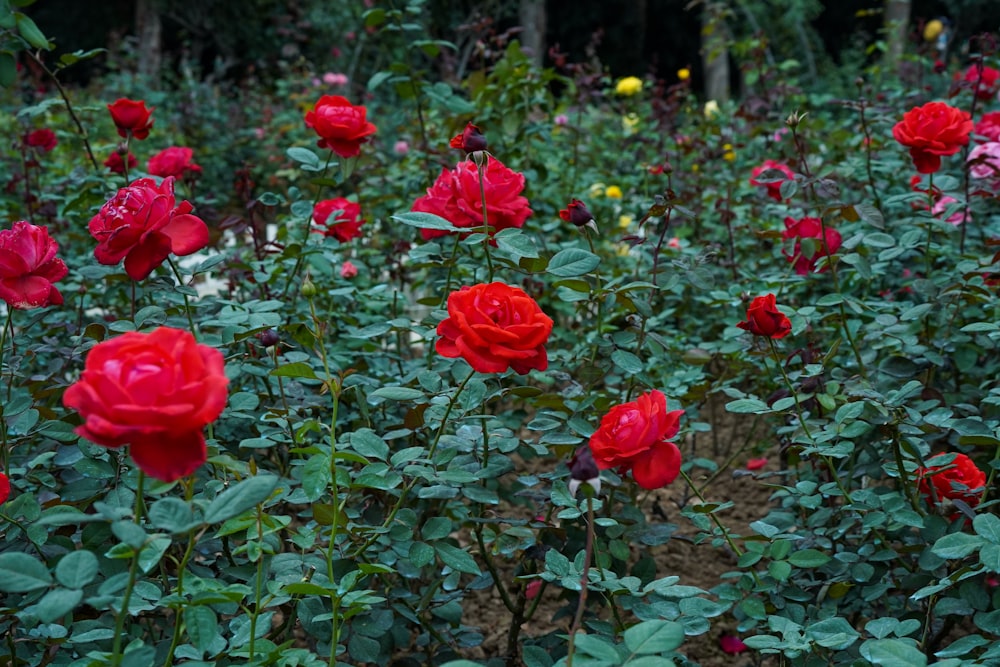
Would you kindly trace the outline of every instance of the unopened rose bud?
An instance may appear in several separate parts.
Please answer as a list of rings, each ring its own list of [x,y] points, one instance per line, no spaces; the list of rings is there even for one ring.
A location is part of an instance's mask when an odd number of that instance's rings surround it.
[[[303,297],[310,299],[317,294],[317,289],[314,283],[307,277],[303,281],[300,292]]]
[[[267,329],[256,334],[256,337],[263,348],[271,347],[277,344],[280,340],[279,334],[273,329]]]
[[[571,474],[571,479],[568,486],[570,494],[575,497],[577,491],[582,484],[589,484],[593,489],[595,494],[600,493],[600,474],[589,445],[583,445],[576,450],[569,463],[569,467]]]
[[[566,208],[560,211],[559,215],[562,220],[570,222],[579,228],[587,227],[598,233],[598,230],[595,220],[585,203],[575,198],[573,198]]]
[[[452,138],[450,142],[451,147],[463,150],[467,153],[473,153],[486,150],[488,145],[487,139],[478,127],[469,122],[462,133]]]

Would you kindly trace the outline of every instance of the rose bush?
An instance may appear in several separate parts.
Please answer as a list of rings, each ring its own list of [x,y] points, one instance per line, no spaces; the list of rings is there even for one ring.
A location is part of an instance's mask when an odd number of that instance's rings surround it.
[[[25,309],[63,304],[63,296],[53,284],[66,276],[69,270],[62,259],[57,258],[58,244],[50,236],[47,228],[33,225],[24,220],[13,223],[12,229],[0,231],[0,297],[12,308]]]
[[[630,470],[636,482],[645,489],[651,490],[663,487],[673,481],[679,475],[682,455],[676,444],[670,441],[679,433],[679,419],[684,410],[667,411],[666,399],[662,392],[653,390],[639,396],[636,400],[615,406],[601,419],[600,426],[590,438],[589,446],[598,467],[602,469],[618,468],[623,471]]]
[[[436,351],[444,357],[461,357],[475,370],[482,373],[499,373],[511,368],[518,374],[526,374],[533,369],[543,371],[549,366],[545,345],[552,331],[553,322],[530,296],[521,289],[497,282],[462,288],[450,294],[447,301],[448,317],[438,325],[437,332],[440,337],[436,343]]]
[[[480,189],[479,169],[473,161],[462,161],[452,170],[444,169],[425,195],[415,200],[411,210],[436,214],[457,227],[464,228],[479,227],[483,226],[483,198]],[[523,174],[511,170],[496,158],[489,157],[483,168],[483,174],[488,224],[496,231],[511,228],[521,228],[532,213],[528,199],[521,194],[525,186],[525,178]],[[425,240],[447,235],[443,230],[425,229],[420,232]]]
[[[88,229],[98,244],[94,251],[95,258],[102,264],[112,265],[124,260],[125,272],[134,280],[143,280],[172,253],[179,256],[189,255],[205,247],[209,239],[208,229],[203,220],[191,214],[193,207],[188,201],[176,203],[172,177],[168,177],[158,185],[150,178],[138,179],[111,198],[89,222]]]
[[[97,444],[112,448],[130,445],[130,453],[137,466],[151,477],[167,482],[189,475],[206,461],[206,444],[202,429],[220,415],[226,404],[228,383],[223,356],[218,350],[198,343],[189,332],[161,326],[149,333],[129,332],[98,344],[89,351],[82,376],[64,392],[63,403],[81,414],[84,423],[76,429],[80,435]]]

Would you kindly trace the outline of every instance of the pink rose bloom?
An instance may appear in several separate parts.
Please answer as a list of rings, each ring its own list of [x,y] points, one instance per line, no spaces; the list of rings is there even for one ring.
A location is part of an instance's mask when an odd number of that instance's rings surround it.
[[[401,156],[405,156],[409,151],[409,147],[408,143],[404,140],[400,140],[394,143],[393,149],[395,154]]]
[[[976,96],[981,100],[988,100],[997,92],[998,84],[998,79],[1000,79],[1000,71],[984,65],[977,63],[970,66],[962,78],[971,88],[975,88]],[[959,79],[960,75],[956,73],[955,78]]]
[[[756,186],[766,186],[767,194],[770,198],[781,202],[782,198],[780,191],[781,184],[783,180],[794,180],[795,174],[788,166],[783,163],[768,159],[762,164],[752,170],[752,177],[749,184]],[[758,181],[758,177],[768,171],[781,173],[766,179],[771,182]],[[772,178],[780,178],[774,182]]]
[[[680,239],[677,237],[673,237],[668,240],[667,245],[669,248],[676,249],[680,249],[681,247]]]
[[[940,217],[952,206],[959,203],[957,200],[949,196],[943,196],[935,203],[932,209],[932,214],[936,217]],[[965,216],[965,207],[961,207],[945,220],[953,225],[959,225],[971,219],[971,214],[968,220]]]
[[[971,176],[976,179],[985,181],[993,191],[1000,189],[1000,142],[992,141],[976,146],[969,155],[968,163]]]
[[[735,655],[749,650],[745,643],[737,636],[727,634],[722,636],[720,639],[720,647],[726,654]]]
[[[338,85],[342,86],[347,84],[349,80],[345,74],[341,73],[326,72],[322,78],[324,83],[328,85]]]
[[[358,273],[357,267],[350,261],[345,261],[340,268],[340,274],[342,278],[349,279],[356,277]]]
[[[554,121],[555,125],[560,126],[564,126],[568,124],[569,120],[567,116],[563,114],[560,114],[554,117]]]
[[[26,309],[63,304],[63,297],[53,283],[65,277],[69,273],[66,264],[56,256],[59,244],[49,236],[47,227],[34,225],[24,221],[16,221],[10,230],[0,230],[0,298],[13,308]]]

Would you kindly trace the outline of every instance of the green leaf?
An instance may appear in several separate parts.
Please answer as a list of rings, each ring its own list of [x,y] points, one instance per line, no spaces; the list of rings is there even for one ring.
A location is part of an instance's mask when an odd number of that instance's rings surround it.
[[[874,665],[885,667],[927,667],[927,657],[910,642],[898,639],[879,639],[865,641],[860,648],[861,655]]]
[[[13,56],[8,53],[0,53],[0,87],[9,88],[15,84],[16,80],[16,62]]]
[[[422,229],[437,230],[453,232],[456,231],[467,231],[455,226],[449,221],[435,214],[422,212],[408,212],[391,216],[391,219],[404,224]]]
[[[202,653],[207,652],[212,643],[218,635],[218,624],[216,614],[211,608],[202,605],[186,606],[183,613],[184,624],[192,644]]]
[[[806,628],[806,635],[818,645],[836,650],[846,650],[861,636],[847,620],[841,617],[834,617],[812,624]]]
[[[238,515],[260,503],[268,499],[278,484],[278,477],[267,475],[259,475],[247,479],[224,491],[209,504],[205,511],[204,522],[208,524],[220,523]]]
[[[980,561],[986,569],[992,572],[1000,572],[1000,545],[992,544],[985,544],[979,553]]]
[[[577,650],[591,657],[607,662],[612,665],[619,665],[622,661],[622,657],[617,647],[608,640],[602,636],[594,634],[587,634],[577,633],[575,640],[575,646]]]
[[[553,275],[560,277],[572,277],[586,274],[594,270],[600,263],[600,258],[592,253],[576,248],[568,248],[559,252],[549,260],[547,271]]]
[[[744,398],[731,401],[725,405],[726,411],[737,414],[745,414],[752,413],[759,414],[771,412],[771,408],[761,400],[752,398]]]
[[[538,251],[532,238],[517,228],[508,228],[494,234],[494,240],[497,244],[498,249],[505,251],[512,255],[514,261],[519,261],[522,257],[535,258],[539,257]]]
[[[312,149],[301,147],[291,147],[286,150],[287,156],[294,161],[315,169],[322,169],[322,164],[320,159]]]
[[[933,553],[942,558],[949,559],[958,559],[966,557],[980,548],[984,544],[984,540],[977,535],[972,535],[960,532],[943,536],[937,540],[931,549]]]
[[[174,533],[180,533],[188,531],[198,523],[194,521],[193,511],[188,503],[177,497],[165,497],[153,503],[149,510],[149,520],[157,528]]]
[[[52,583],[52,579],[46,566],[34,558],[24,553],[16,552],[0,553],[0,591],[19,593],[28,592],[47,587]]]
[[[1000,545],[1000,518],[992,514],[978,514],[973,521],[973,527],[976,533],[990,542],[995,545]]]
[[[32,609],[33,613],[44,623],[50,623],[59,619],[74,609],[81,601],[83,597],[83,591],[79,589],[56,588],[46,593]]]
[[[454,570],[478,576],[480,571],[474,559],[465,551],[459,548],[444,542],[439,542],[434,545],[435,550],[443,563]]]
[[[68,588],[82,588],[91,582],[96,576],[98,572],[98,559],[92,552],[85,550],[77,550],[67,554],[60,560],[55,569],[55,576],[57,581]]]
[[[622,370],[629,374],[636,374],[642,372],[643,368],[643,364],[640,358],[629,351],[619,349],[612,352],[611,357],[614,364]]]
[[[15,12],[15,16],[18,32],[31,46],[38,49],[52,50],[48,40],[31,18],[19,12]]]
[[[296,362],[280,366],[270,371],[271,376],[285,377],[315,379],[319,379],[311,367],[303,362]]]
[[[364,428],[350,434],[349,438],[352,449],[361,455],[369,459],[386,460],[390,452],[389,445],[371,429]]]
[[[370,393],[368,397],[377,397],[397,401],[407,401],[425,398],[424,392],[413,388],[394,386],[378,388]]]
[[[788,560],[791,564],[797,567],[810,568],[820,567],[831,560],[830,556],[818,550],[812,549],[806,549],[794,552],[789,555]]]
[[[623,633],[625,645],[633,654],[646,654],[663,653],[676,650],[684,641],[684,628],[680,623],[664,620],[650,620],[634,625]]]
[[[159,536],[151,539],[139,552],[138,561],[139,566],[143,573],[147,573],[159,562],[163,555],[172,543],[172,539],[165,536]]]

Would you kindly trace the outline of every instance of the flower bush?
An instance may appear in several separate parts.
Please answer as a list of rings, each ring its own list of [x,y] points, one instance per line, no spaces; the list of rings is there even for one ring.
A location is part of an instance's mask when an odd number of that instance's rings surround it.
[[[775,62],[759,38],[735,48],[746,95],[725,103],[697,99],[690,80],[611,79],[597,61],[537,67],[515,42],[480,34],[461,82],[447,74],[454,45],[426,27],[431,10],[414,1],[401,8],[337,2],[323,8],[354,33],[316,65],[303,55],[273,65],[282,75],[227,84],[185,76],[158,91],[113,64],[86,89],[53,78],[83,54],[62,54],[25,13],[4,6],[0,123],[13,139],[0,148],[8,184],[0,190],[0,294],[6,304],[0,338],[0,652],[17,665],[527,665],[929,665],[959,667],[1000,662],[1000,526],[994,489],[1000,441],[997,293],[1000,227],[992,162],[1000,101],[991,93],[996,55],[985,51],[964,63],[917,52],[900,80],[878,65],[816,87],[795,61]]]

